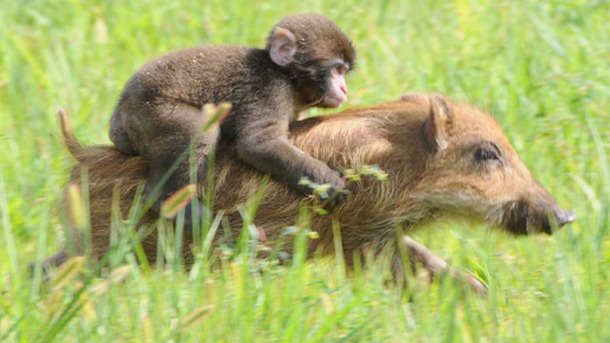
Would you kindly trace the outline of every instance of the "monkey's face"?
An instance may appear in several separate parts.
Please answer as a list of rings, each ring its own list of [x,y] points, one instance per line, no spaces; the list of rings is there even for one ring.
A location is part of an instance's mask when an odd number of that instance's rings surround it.
[[[322,68],[324,76],[320,82],[320,87],[321,99],[319,107],[334,108],[338,107],[347,100],[348,89],[346,82],[346,76],[350,69],[350,66],[342,60],[337,59],[328,63]]]
[[[347,100],[348,91],[345,76],[353,68],[356,57],[356,51],[351,42],[339,28],[330,20],[320,15],[314,14],[297,14],[284,19],[273,28],[268,39],[267,49],[273,62],[279,66],[288,70],[292,81],[297,91],[300,102],[309,106],[332,108],[338,107]]]

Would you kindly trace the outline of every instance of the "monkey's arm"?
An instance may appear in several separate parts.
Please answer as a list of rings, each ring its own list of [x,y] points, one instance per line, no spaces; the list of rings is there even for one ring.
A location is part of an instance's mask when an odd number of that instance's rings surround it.
[[[236,140],[238,157],[262,172],[269,173],[279,181],[302,192],[311,193],[311,188],[298,185],[299,181],[304,177],[316,183],[321,184],[329,183],[335,187],[342,186],[344,183],[338,171],[332,169],[325,163],[309,156],[288,141],[288,118],[274,118],[270,116],[260,117],[241,127],[237,134]]]

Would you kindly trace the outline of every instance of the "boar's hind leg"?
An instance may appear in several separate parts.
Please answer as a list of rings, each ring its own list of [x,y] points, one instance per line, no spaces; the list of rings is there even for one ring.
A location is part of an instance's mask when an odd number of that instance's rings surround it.
[[[425,247],[405,235],[402,239],[409,257],[413,271],[416,272],[416,268],[421,265],[430,274],[431,278],[437,278],[448,273],[452,277],[466,283],[473,291],[484,296],[487,295],[487,288],[481,281],[472,275],[461,271],[449,266],[447,262],[435,255]]]
[[[50,257],[46,259],[41,262],[30,262],[28,265],[29,269],[33,272],[37,265],[41,265],[43,276],[45,280],[48,280],[50,271],[52,267],[56,268],[60,266],[68,259],[68,255],[66,250],[62,249],[61,251]]]

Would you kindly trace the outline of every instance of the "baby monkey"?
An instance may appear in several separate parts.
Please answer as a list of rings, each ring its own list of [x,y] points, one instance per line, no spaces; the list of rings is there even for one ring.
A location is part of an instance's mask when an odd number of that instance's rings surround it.
[[[173,51],[146,64],[132,76],[126,85],[111,119],[109,136],[119,151],[131,155],[141,155],[150,158],[150,167],[145,190],[149,194],[188,146],[192,139],[197,139],[194,146],[199,178],[205,177],[207,156],[217,143],[217,139],[234,142],[238,158],[264,173],[270,173],[274,178],[298,191],[311,193],[311,188],[299,184],[300,179],[304,177],[318,184],[331,184],[335,189],[345,186],[340,173],[322,162],[307,155],[287,141],[289,123],[302,111],[312,107],[334,108],[340,106],[347,98],[346,74],[354,67],[356,51],[349,39],[332,21],[318,14],[297,14],[285,18],[272,28],[265,50],[238,46],[202,46]],[[220,137],[213,133],[199,135],[205,120],[201,109],[205,103],[231,102],[232,109],[220,127]],[[189,160],[185,159],[163,185],[157,205],[180,188],[189,183]]]

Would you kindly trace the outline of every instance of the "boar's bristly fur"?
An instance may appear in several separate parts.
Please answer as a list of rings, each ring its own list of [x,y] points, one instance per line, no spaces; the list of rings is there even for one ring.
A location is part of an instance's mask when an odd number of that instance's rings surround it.
[[[340,225],[344,254],[348,264],[352,261],[353,253],[370,244],[394,248],[397,243],[397,229],[406,234],[437,219],[466,218],[504,229],[515,234],[529,234],[539,232],[551,232],[551,227],[560,226],[575,219],[575,215],[560,208],[552,197],[536,181],[508,141],[497,121],[490,115],[471,105],[452,102],[441,95],[406,94],[401,100],[296,122],[291,125],[289,140],[307,154],[337,169],[376,164],[390,176],[386,183],[369,178],[350,184],[348,198],[329,215],[314,215],[311,219],[311,229],[318,232],[320,238],[310,241],[309,250],[329,254],[334,252],[331,218],[335,218]],[[122,214],[127,215],[138,185],[147,174],[147,159],[123,155],[112,147],[81,147],[63,127],[71,152],[79,163],[73,170],[71,182],[80,183],[80,168],[88,168],[91,219],[94,254],[101,255],[109,249],[110,211],[114,191],[120,191]],[[214,211],[224,211],[234,236],[238,236],[242,227],[238,207],[246,203],[261,186],[262,175],[235,158],[235,146],[220,145],[216,157]],[[271,179],[266,185],[254,221],[271,241],[276,241],[286,226],[294,225],[301,206],[310,205],[316,199],[304,196]],[[156,235],[154,231],[143,243],[146,254],[153,261],[156,256]],[[142,218],[141,226],[153,224],[157,217],[152,211]],[[184,248],[186,261],[191,260],[190,249]],[[288,242],[283,247],[290,254],[293,245]]]

